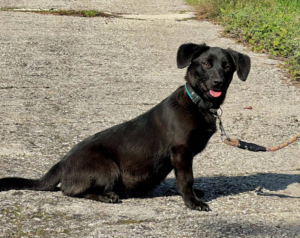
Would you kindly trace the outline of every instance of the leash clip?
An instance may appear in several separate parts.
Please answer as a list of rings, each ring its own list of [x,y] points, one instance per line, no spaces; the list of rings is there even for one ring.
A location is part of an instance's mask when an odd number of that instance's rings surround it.
[[[226,137],[226,140],[231,141],[231,140],[227,134],[222,123],[221,116],[223,115],[223,111],[221,107],[217,109],[210,109],[210,110],[219,121],[219,127],[221,131],[221,139],[224,143],[224,137]],[[219,112],[220,110],[220,114]]]
[[[212,112],[217,119],[218,117],[219,121],[222,115],[223,115],[223,111],[221,107],[216,109],[212,108],[211,107],[210,112]],[[220,112],[220,113],[217,112],[221,111]]]

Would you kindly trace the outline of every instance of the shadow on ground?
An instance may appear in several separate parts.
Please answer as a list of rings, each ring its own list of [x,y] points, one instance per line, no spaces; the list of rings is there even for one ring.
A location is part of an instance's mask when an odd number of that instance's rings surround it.
[[[262,190],[275,191],[279,191],[287,189],[288,186],[295,183],[300,183],[300,174],[286,174],[268,173],[259,174],[246,176],[227,176],[205,177],[195,178],[194,188],[201,190],[206,194],[203,200],[208,201],[206,202],[225,196],[229,196],[251,191],[257,191],[257,195],[268,196],[275,196],[287,198],[300,198],[300,196],[291,196],[287,194],[281,193],[279,194],[266,192]],[[174,196],[178,195],[176,187],[176,183],[175,179],[171,178],[165,180],[159,186],[149,193],[149,197]]]

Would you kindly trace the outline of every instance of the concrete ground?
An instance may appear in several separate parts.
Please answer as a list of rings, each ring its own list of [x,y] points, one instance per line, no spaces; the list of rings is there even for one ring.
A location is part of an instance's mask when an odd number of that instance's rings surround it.
[[[211,46],[229,47],[249,55],[252,61],[252,68],[248,81],[242,82],[235,76],[223,108],[223,122],[228,135],[267,146],[279,145],[300,132],[300,90],[289,83],[278,66],[279,61],[271,60],[265,55],[253,53],[233,40],[221,37],[221,27],[205,21],[201,22],[191,19],[193,9],[180,0],[150,0],[146,2],[134,0],[89,0],[54,1],[38,0],[5,0],[0,2],[0,8],[97,10],[117,14],[122,13],[121,17],[103,18],[86,18],[67,16],[58,16],[16,11],[0,11],[0,177],[17,176],[32,178],[39,178],[72,147],[81,140],[92,134],[141,114],[161,101],[184,83],[184,70],[176,69],[176,51],[182,43],[190,42],[199,43],[205,42]],[[254,153],[227,146],[221,143],[219,131],[211,140],[205,151],[194,159],[195,187],[206,192],[204,199],[210,205],[212,212],[200,212],[187,209],[181,197],[176,194],[176,187],[173,173],[144,199],[126,199],[120,204],[107,204],[64,196],[61,192],[16,191],[0,192],[0,237],[180,237],[300,237],[300,162],[299,158],[300,142],[295,143],[284,149],[273,153]],[[244,109],[252,105],[252,110]]]

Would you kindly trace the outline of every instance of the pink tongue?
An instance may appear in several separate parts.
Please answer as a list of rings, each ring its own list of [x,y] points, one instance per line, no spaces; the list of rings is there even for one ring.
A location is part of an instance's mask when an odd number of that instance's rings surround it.
[[[211,96],[215,97],[219,97],[220,96],[222,92],[219,92],[211,90],[209,91],[211,95]]]

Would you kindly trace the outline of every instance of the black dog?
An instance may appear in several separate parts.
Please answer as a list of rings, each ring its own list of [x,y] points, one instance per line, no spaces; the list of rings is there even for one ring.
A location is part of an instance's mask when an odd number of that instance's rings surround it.
[[[250,60],[248,56],[229,49],[225,50],[217,47],[210,47],[203,44],[182,44],[179,49],[177,55],[177,64],[178,68],[188,67],[186,75],[186,85],[181,87],[156,106],[136,118],[98,133],[84,140],[78,144],[58,163],[53,166],[48,173],[38,180],[19,178],[6,178],[0,179],[0,191],[15,189],[22,189],[48,191],[56,190],[59,183],[61,183],[61,190],[65,195],[95,200],[103,202],[119,202],[119,198],[123,198],[131,196],[137,196],[157,186],[174,168],[179,192],[188,208],[209,211],[209,206],[198,198],[193,188],[194,177],[192,167],[193,157],[203,150],[210,138],[216,132],[216,119],[211,109],[218,109],[223,102],[235,71],[240,79],[245,81],[250,70]]]

